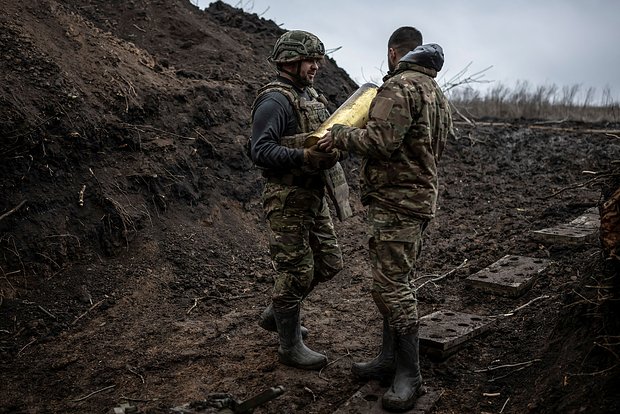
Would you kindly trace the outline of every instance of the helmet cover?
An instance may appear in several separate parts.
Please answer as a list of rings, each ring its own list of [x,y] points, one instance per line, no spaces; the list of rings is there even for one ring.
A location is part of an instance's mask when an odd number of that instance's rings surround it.
[[[284,33],[276,42],[273,51],[268,60],[274,63],[283,63],[294,62],[309,59],[319,59],[324,57],[325,53],[325,49],[323,44],[318,37],[311,33],[299,30],[294,30]]]

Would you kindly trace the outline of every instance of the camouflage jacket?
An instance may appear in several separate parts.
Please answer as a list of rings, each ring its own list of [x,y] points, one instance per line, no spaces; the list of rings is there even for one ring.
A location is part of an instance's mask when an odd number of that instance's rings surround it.
[[[300,176],[303,165],[303,142],[306,134],[315,130],[324,121],[329,117],[325,98],[318,94],[314,88],[308,87],[300,90],[283,77],[278,79],[262,87],[259,91],[252,107],[252,123],[251,156],[256,165],[273,174],[285,174],[290,173]]]
[[[443,65],[443,53],[438,45],[424,45],[415,49],[402,58],[395,71],[386,77],[369,109],[369,119],[364,129],[336,125],[331,129],[335,147],[359,154],[364,158],[361,172],[362,202],[368,204],[373,201],[389,209],[406,214],[428,219],[435,215],[438,195],[438,175],[437,166],[448,136],[454,134],[449,103],[434,79]]]

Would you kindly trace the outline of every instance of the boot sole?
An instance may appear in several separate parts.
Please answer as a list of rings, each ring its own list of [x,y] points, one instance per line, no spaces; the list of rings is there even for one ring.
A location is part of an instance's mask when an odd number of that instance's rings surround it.
[[[409,410],[413,408],[418,398],[426,393],[426,390],[421,383],[418,388],[411,398],[405,401],[396,401],[386,400],[382,397],[382,407],[386,410],[396,412],[401,412]]]
[[[327,365],[327,359],[324,360],[315,364],[309,365],[302,365],[292,361],[285,360],[280,357],[280,362],[285,365],[305,370],[318,370],[322,368]]]

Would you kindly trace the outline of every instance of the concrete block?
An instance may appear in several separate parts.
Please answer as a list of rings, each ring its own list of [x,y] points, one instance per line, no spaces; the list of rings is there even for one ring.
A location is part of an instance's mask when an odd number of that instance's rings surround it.
[[[582,215],[573,220],[569,223],[534,231],[532,233],[534,238],[544,243],[557,243],[575,245],[584,244],[590,242],[596,242],[600,225],[600,216],[597,208],[593,208],[588,210]]]
[[[389,413],[382,408],[381,399],[387,388],[380,386],[378,382],[374,381],[370,381],[363,386],[341,406],[332,414],[358,414],[362,413],[373,414],[378,414]],[[425,387],[426,393],[417,398],[416,404],[412,409],[402,412],[406,414],[424,414],[431,413],[442,394],[442,391],[433,388]]]
[[[552,263],[550,260],[512,255],[507,255],[489,266],[470,276],[465,281],[472,286],[489,292],[511,297],[518,297],[531,287],[535,280],[538,274],[544,271]]]
[[[424,316],[420,318],[420,352],[436,358],[444,359],[460,350],[466,341],[488,330],[492,322],[490,318],[478,315],[446,310],[440,310]]]

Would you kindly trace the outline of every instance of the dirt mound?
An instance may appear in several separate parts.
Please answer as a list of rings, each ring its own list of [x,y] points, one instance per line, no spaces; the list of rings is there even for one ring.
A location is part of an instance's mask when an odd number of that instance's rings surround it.
[[[117,253],[145,223],[151,223],[151,213],[167,210],[171,204],[208,204],[222,194],[246,203],[259,189],[251,164],[240,149],[248,134],[249,109],[257,88],[274,74],[265,61],[270,45],[283,32],[276,25],[217,2],[206,12],[201,12],[187,1],[167,2],[133,2],[121,7],[104,2],[41,2],[24,8],[8,1],[1,28],[4,50],[2,65],[6,80],[1,94],[2,106],[2,183],[7,195],[0,207],[5,211],[26,200],[25,208],[13,220],[36,216],[39,223],[30,235],[21,231],[11,239],[18,245],[29,244],[28,252],[48,256],[48,260],[15,254],[9,264],[19,261],[37,266],[37,273],[44,277],[62,268],[79,238],[58,236],[53,249],[45,249],[46,241],[35,235],[50,233],[57,235],[86,233],[77,251],[90,247],[100,253]],[[327,62],[322,88],[335,105],[345,99],[356,86],[331,60]]]
[[[326,286],[320,286],[303,307],[312,347],[327,352],[332,363],[320,373],[299,372],[277,364],[275,336],[258,328],[255,321],[270,294],[272,271],[267,252],[267,233],[260,205],[261,179],[242,149],[249,131],[249,110],[257,90],[274,75],[265,58],[283,29],[271,22],[218,2],[202,12],[186,0],[109,2],[98,0],[40,0],[23,5],[10,0],[0,0],[0,68],[3,80],[0,95],[0,321],[1,413],[102,412],[128,401],[144,412],[158,413],[218,391],[246,399],[270,386],[284,385],[288,391],[256,412],[331,413],[361,386],[349,376],[350,362],[370,356],[377,348],[380,320],[368,292],[364,213],[358,197],[357,158],[346,161],[355,216],[336,227],[347,261],[346,270]],[[601,171],[620,156],[619,143],[583,124],[557,131],[521,125],[461,126],[458,140],[449,143],[442,165],[441,210],[429,230],[419,275],[443,274],[468,261],[451,276],[420,291],[421,314],[444,308],[497,316],[543,296],[513,316],[499,319],[492,330],[443,363],[422,358],[424,380],[451,397],[441,399],[436,412],[579,412],[612,412],[618,409],[618,330],[612,272],[601,260],[598,243],[573,247],[541,245],[530,238],[530,231],[568,221],[599,202],[601,189],[591,185],[553,194],[584,179],[582,170]],[[463,279],[509,253],[553,259],[554,267],[517,301],[470,290]],[[318,76],[317,85],[336,109],[358,86],[330,58]],[[534,361],[505,377],[495,378],[487,366]]]

